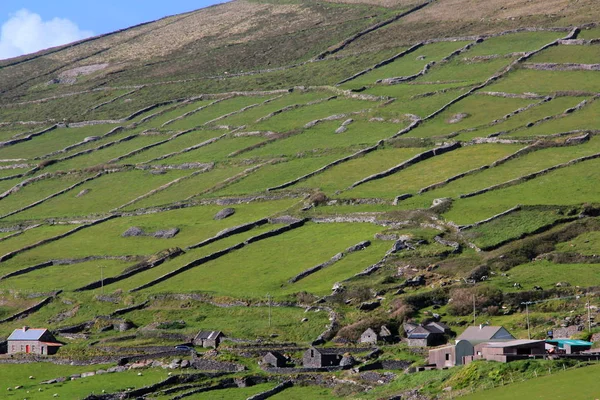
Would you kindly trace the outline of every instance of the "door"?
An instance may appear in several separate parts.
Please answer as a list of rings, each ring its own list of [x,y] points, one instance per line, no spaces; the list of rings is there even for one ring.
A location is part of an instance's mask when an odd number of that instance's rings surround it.
[[[26,345],[26,353],[30,353],[30,345]]]

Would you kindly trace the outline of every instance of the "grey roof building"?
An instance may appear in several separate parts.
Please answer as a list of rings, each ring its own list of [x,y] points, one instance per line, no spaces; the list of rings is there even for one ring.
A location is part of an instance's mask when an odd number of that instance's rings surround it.
[[[25,353],[44,355],[50,355],[55,354],[62,345],[60,342],[59,344],[51,332],[46,329],[33,329],[25,326],[24,328],[14,330],[7,340],[7,350],[8,354]]]
[[[456,339],[457,341],[462,340],[466,340],[474,344],[491,341],[504,341],[515,340],[515,337],[502,326],[490,326],[480,325],[478,326],[473,326],[469,327],[460,335]]]
[[[197,346],[201,346],[205,348],[217,348],[222,340],[226,336],[220,331],[200,331],[193,340],[193,344]]]

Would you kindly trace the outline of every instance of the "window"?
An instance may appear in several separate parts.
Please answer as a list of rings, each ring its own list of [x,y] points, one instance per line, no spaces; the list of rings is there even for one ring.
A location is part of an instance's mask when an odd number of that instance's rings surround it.
[[[445,360],[448,361],[450,360],[450,355],[451,354],[447,353],[445,355]]]
[[[14,345],[12,345],[12,352],[15,352],[16,350],[16,346]]]
[[[310,357],[313,358],[314,356],[314,350],[311,349],[310,353]]]
[[[31,352],[35,352],[35,345],[32,345],[31,348]]]
[[[20,351],[23,352],[24,352],[24,347],[22,344],[20,347]]]

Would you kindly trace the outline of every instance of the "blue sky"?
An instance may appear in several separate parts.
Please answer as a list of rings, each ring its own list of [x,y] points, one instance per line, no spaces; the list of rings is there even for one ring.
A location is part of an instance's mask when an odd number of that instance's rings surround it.
[[[93,35],[109,32],[166,16],[194,10],[222,2],[224,0],[119,0],[82,1],[78,0],[0,0],[0,59],[11,57],[66,43]]]

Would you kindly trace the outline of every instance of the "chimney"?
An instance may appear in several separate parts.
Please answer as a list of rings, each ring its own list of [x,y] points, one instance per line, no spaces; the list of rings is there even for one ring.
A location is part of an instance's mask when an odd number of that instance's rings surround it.
[[[22,332],[26,332],[29,328],[27,326],[23,326],[22,330],[24,331]]]

